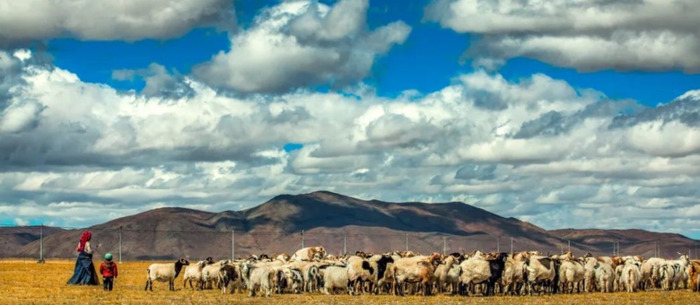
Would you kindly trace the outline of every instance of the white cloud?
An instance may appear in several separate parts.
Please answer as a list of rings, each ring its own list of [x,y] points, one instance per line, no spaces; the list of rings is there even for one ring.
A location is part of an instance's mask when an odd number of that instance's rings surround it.
[[[668,70],[700,71],[700,56],[695,51],[700,45],[700,36],[696,30],[700,25],[700,7],[692,0],[667,1],[663,0],[637,1],[603,1],[591,0],[567,1],[528,1],[440,0],[431,4],[426,11],[427,17],[438,22],[444,27],[463,33],[472,33],[482,35],[467,53],[479,64],[493,67],[509,58],[522,56],[536,59],[559,66],[570,67],[585,71],[611,69],[626,71],[631,70],[663,71]]]
[[[36,102],[15,102],[1,113],[0,114],[0,134],[7,133],[17,133],[36,127],[38,120],[38,116],[44,108]]]
[[[324,189],[360,197],[396,201],[440,201],[464,200],[505,216],[518,217],[546,227],[633,227],[675,230],[688,230],[694,223],[675,221],[696,212],[700,194],[694,186],[700,183],[700,151],[696,125],[685,116],[700,111],[693,91],[653,109],[625,100],[613,102],[595,90],[577,90],[565,82],[540,74],[514,81],[482,71],[459,76],[454,83],[436,92],[383,99],[366,90],[353,94],[300,91],[278,95],[229,96],[186,76],[177,80],[190,86],[192,93],[184,96],[148,95],[144,93],[120,92],[106,85],[83,82],[68,70],[34,64],[0,51],[0,69],[6,67],[2,83],[9,93],[1,113],[27,124],[9,124],[0,138],[0,213],[5,219],[21,218],[31,222],[42,221],[71,226],[94,223],[158,206],[205,207],[213,211],[250,207],[280,193],[301,193]],[[288,143],[302,143],[305,147],[287,153],[281,148]],[[42,111],[19,111],[27,116],[13,114],[30,103]],[[620,117],[618,109],[633,109],[633,113]],[[658,222],[652,225],[647,220],[656,216]]]
[[[133,41],[148,38],[171,38],[183,34],[192,28],[203,25],[235,24],[232,0],[185,0],[181,1],[163,0],[140,1],[132,0],[123,1],[91,0],[54,1],[48,0],[27,0],[25,1],[4,1],[2,10],[0,10],[0,45],[19,43],[23,41],[68,37],[86,40],[122,40]]]
[[[29,222],[27,220],[17,217],[18,218],[14,218],[14,223],[18,226],[25,226],[29,225]]]
[[[376,57],[385,54],[393,46],[404,42],[412,29],[404,23],[397,21],[370,31],[365,21],[368,4],[367,0],[339,0],[332,8],[314,1],[289,1],[264,10],[255,20],[251,27],[231,36],[231,50],[227,52],[218,52],[210,61],[195,68],[193,73],[199,78],[216,87],[232,89],[241,92],[284,92],[300,87],[329,84],[333,86],[342,86],[357,82],[368,75]]]

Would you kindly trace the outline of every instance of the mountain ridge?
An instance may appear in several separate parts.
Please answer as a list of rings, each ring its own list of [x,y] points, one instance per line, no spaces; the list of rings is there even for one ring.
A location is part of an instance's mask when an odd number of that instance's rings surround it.
[[[459,202],[431,203],[409,202],[399,203],[376,200],[364,200],[327,191],[318,191],[299,195],[281,194],[253,208],[237,211],[210,212],[184,208],[159,208],[112,220],[86,228],[92,230],[96,245],[96,253],[117,252],[120,232],[122,236],[122,253],[129,259],[143,259],[185,257],[230,257],[234,238],[236,256],[263,253],[292,252],[301,246],[301,233],[304,232],[305,245],[323,244],[331,253],[360,250],[379,252],[405,249],[407,242],[410,249],[424,253],[428,252],[484,250],[510,250],[510,236],[514,239],[514,250],[539,250],[543,252],[560,252],[572,240],[572,250],[580,254],[586,253],[609,254],[612,250],[612,239],[618,240],[630,251],[640,251],[634,254],[650,255],[661,242],[664,246],[663,254],[671,253],[675,249],[700,246],[700,242],[678,235],[673,238],[642,230],[579,230],[565,229],[548,231],[533,224],[510,217],[506,218],[483,209]],[[67,230],[48,235],[44,241],[45,257],[70,257],[74,255],[75,244],[82,230]],[[14,256],[37,256],[37,241],[32,241],[17,248]],[[650,244],[655,238],[657,244]]]

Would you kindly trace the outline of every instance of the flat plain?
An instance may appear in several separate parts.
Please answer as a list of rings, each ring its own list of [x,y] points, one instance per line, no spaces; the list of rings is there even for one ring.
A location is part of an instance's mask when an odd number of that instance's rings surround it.
[[[73,286],[65,284],[72,274],[74,262],[66,260],[50,260],[42,264],[27,260],[0,260],[0,305],[56,304],[175,304],[179,305],[198,304],[302,304],[306,305],[327,304],[356,304],[360,305],[393,304],[514,304],[522,305],[535,304],[681,304],[700,304],[700,293],[693,293],[687,290],[605,294],[601,293],[547,296],[482,297],[446,296],[442,295],[425,297],[419,296],[396,297],[387,295],[374,296],[370,295],[355,296],[341,295],[328,296],[319,294],[283,295],[274,295],[270,298],[259,297],[251,298],[244,294],[222,294],[218,291],[195,291],[184,289],[181,277],[176,278],[176,292],[167,291],[167,283],[154,282],[154,292],[144,292],[144,288],[147,266],[153,262],[124,262],[119,265],[120,276],[115,282],[115,290],[111,292],[102,291],[102,286]],[[101,262],[94,260],[97,268]]]

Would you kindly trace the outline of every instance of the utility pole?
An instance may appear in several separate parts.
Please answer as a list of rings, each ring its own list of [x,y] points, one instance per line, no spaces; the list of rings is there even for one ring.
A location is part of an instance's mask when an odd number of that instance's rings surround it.
[[[654,257],[659,257],[659,253],[658,242],[654,242]]]
[[[618,240],[617,245],[617,255],[620,256],[621,256],[620,243]]]
[[[510,237],[510,253],[512,254],[514,253],[513,244],[513,237]]]
[[[120,226],[119,229],[118,233],[119,237],[118,253],[119,257],[119,263],[122,263],[122,226]]]
[[[443,255],[447,254],[446,253],[446,238],[447,237],[443,236]]]
[[[613,249],[612,256],[616,256],[616,246],[614,241],[613,243]]]
[[[343,255],[346,255],[347,253],[347,237],[346,233],[344,233],[344,237],[343,250]]]
[[[44,263],[43,250],[43,222],[40,227],[40,257],[38,263]]]
[[[301,233],[301,247],[302,249],[305,248],[304,239],[304,230],[302,230]]]
[[[236,260],[235,259],[235,229],[232,228],[231,232],[232,234],[232,245],[231,243],[232,249],[232,261]]]
[[[406,233],[405,236],[405,251],[408,252],[408,233]]]

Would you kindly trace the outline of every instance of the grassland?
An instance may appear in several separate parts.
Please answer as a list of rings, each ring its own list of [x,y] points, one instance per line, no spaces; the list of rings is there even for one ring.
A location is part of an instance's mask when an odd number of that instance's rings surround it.
[[[699,304],[700,294],[686,291],[659,291],[635,293],[591,294],[521,297],[465,297],[453,296],[411,297],[399,298],[391,296],[362,296],[288,295],[274,296],[270,298],[250,298],[241,294],[223,295],[217,291],[194,291],[182,289],[182,281],[179,277],[176,283],[178,291],[174,292],[167,291],[167,283],[154,283],[154,292],[144,292],[145,270],[151,262],[125,262],[119,265],[120,275],[115,284],[115,289],[112,293],[102,291],[102,287],[72,286],[64,284],[72,274],[74,261],[49,261],[45,264],[37,264],[32,261],[6,260],[0,262],[0,304],[7,305],[52,304],[175,304],[179,305],[198,304],[302,304],[306,305],[327,304],[360,304],[364,305],[389,304],[514,304],[522,305],[535,304],[682,304]]]

